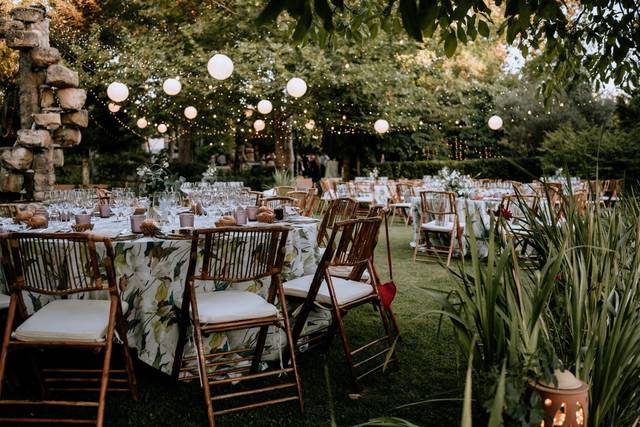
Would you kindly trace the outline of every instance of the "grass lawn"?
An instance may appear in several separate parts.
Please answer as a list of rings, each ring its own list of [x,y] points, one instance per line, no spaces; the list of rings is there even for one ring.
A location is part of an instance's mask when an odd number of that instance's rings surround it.
[[[216,423],[221,426],[330,426],[333,418],[337,426],[349,426],[363,423],[372,418],[386,416],[400,417],[422,426],[459,426],[461,407],[460,401],[441,401],[400,408],[400,406],[429,399],[458,398],[462,395],[466,362],[457,355],[448,322],[444,322],[442,330],[438,332],[439,318],[433,315],[426,316],[425,311],[436,307],[422,289],[429,287],[448,289],[452,280],[444,269],[437,264],[411,261],[412,252],[408,244],[411,239],[411,228],[393,224],[391,231],[395,281],[399,289],[394,306],[402,333],[402,340],[397,346],[401,369],[367,377],[363,383],[364,389],[361,399],[350,400],[348,375],[339,339],[334,339],[330,353],[326,355],[310,352],[299,359],[305,405],[304,414],[300,414],[296,404],[285,404],[218,417]],[[109,425],[124,426],[201,426],[207,424],[201,391],[198,382],[175,384],[166,376],[139,362],[137,369],[141,398],[138,402],[131,401],[129,394],[115,393],[109,396],[106,417]],[[367,305],[351,311],[345,322],[352,336],[372,338],[378,335],[379,316]],[[377,263],[383,280],[388,279],[384,239],[381,239],[377,252]],[[325,369],[330,382],[326,382]]]

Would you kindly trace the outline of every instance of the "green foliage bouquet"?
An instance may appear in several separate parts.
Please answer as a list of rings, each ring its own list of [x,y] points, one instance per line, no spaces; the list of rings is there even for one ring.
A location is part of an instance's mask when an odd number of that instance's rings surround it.
[[[169,164],[167,152],[163,150],[156,155],[152,155],[150,163],[139,166],[136,171],[139,179],[139,192],[142,194],[151,194],[164,191],[167,189],[169,176]]]
[[[468,197],[473,189],[471,178],[467,175],[463,175],[459,170],[451,170],[447,167],[444,167],[438,172],[437,177],[443,184],[445,190],[452,192],[461,197]]]

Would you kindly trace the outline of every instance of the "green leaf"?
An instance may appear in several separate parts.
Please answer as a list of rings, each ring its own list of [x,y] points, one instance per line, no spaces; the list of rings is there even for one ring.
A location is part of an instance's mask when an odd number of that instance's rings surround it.
[[[332,4],[334,4],[334,6],[340,10],[344,10],[344,0],[331,0]]]
[[[418,8],[418,17],[419,25],[423,30],[430,26],[431,26],[435,29],[435,24],[438,16],[439,10],[438,2],[435,0],[420,0]]]
[[[334,27],[333,20],[333,13],[327,1],[328,0],[315,0],[314,5],[315,11],[322,21],[324,29],[329,32],[333,31]]]
[[[466,34],[463,28],[460,24],[458,24],[457,29],[457,38],[464,44],[466,44],[468,40],[467,39]]]
[[[505,402],[505,395],[506,363],[506,359],[503,363],[501,372],[497,388],[496,394],[494,398],[487,427],[500,427],[502,424],[502,415]]]
[[[400,6],[399,8],[402,19],[403,26],[409,35],[413,38],[418,41],[422,41],[422,32],[418,20],[418,11],[417,6],[415,0],[400,0]]]
[[[445,37],[444,49],[447,57],[452,57],[454,54],[457,48],[457,39],[454,33],[453,32],[449,32]]]
[[[285,7],[285,0],[270,0],[268,3],[256,19],[256,22],[261,25],[274,20],[282,13]]]
[[[482,20],[479,20],[478,25],[478,31],[482,36],[486,38],[490,36],[490,30],[488,25],[486,21]]]
[[[466,377],[464,393],[463,410],[462,414],[461,427],[472,427],[472,382],[473,360],[473,355],[475,347],[476,338],[474,335],[470,348],[467,373],[466,372]]]
[[[308,3],[306,3],[303,15],[298,19],[292,38],[294,42],[298,43],[302,41],[307,33],[311,25],[312,21],[312,12],[310,7]]]

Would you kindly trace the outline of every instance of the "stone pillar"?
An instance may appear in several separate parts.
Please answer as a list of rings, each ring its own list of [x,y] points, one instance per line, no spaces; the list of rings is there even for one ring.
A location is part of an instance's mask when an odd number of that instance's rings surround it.
[[[44,192],[55,184],[55,165],[63,165],[63,157],[59,148],[74,146],[81,142],[80,128],[88,127],[88,112],[83,109],[86,98],[86,91],[77,88],[79,84],[78,74],[64,66],[59,64],[60,54],[57,49],[50,47],[49,34],[49,20],[46,16],[46,10],[40,5],[35,4],[29,7],[16,7],[10,11],[10,18],[0,18],[0,38],[5,38],[7,46],[20,51],[18,79],[20,103],[20,121],[21,125],[15,145],[0,151],[0,177],[4,178],[0,186],[0,191],[16,193],[25,192],[27,199],[42,199]]]

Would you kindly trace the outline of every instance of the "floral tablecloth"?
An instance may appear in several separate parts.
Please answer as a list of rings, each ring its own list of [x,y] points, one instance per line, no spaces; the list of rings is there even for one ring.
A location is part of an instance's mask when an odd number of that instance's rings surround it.
[[[181,306],[190,252],[191,241],[156,238],[138,238],[140,239],[114,242],[115,268],[122,299],[128,306],[125,316],[128,330],[128,344],[137,350],[139,359],[166,373],[171,373],[178,336],[178,314]],[[293,224],[287,240],[283,281],[315,272],[320,257],[316,243],[317,223]],[[245,330],[222,334],[212,334],[205,339],[207,348],[249,348],[255,340],[256,330]],[[265,359],[277,359],[281,348],[286,344],[286,336],[279,330],[270,332],[265,349]],[[255,281],[250,283],[234,284],[233,289],[249,290],[265,296],[269,286],[268,281]],[[325,327],[331,320],[328,312],[320,310],[312,314],[306,328]],[[37,310],[49,301],[50,297],[26,294],[25,302],[29,311]],[[192,343],[188,342],[185,352],[194,352]],[[222,290],[232,287],[222,285]],[[4,277],[0,274],[0,281],[4,282]]]

